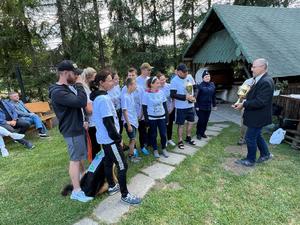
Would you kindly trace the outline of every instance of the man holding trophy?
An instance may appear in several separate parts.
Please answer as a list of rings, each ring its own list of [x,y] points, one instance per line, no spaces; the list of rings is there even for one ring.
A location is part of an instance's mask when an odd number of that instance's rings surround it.
[[[272,79],[267,72],[268,67],[268,63],[266,59],[261,58],[254,60],[251,70],[253,74],[253,85],[248,87],[244,86],[239,90],[238,94],[240,97],[238,102],[233,105],[236,110],[240,110],[244,107],[243,122],[247,127],[246,137],[245,135],[248,153],[246,158],[236,161],[236,163],[246,166],[253,166],[257,163],[261,163],[265,161],[270,160],[273,156],[269,151],[267,144],[263,138],[261,134],[262,128],[272,122],[272,100],[274,88],[274,83]],[[256,162],[256,155],[257,147],[260,152],[260,157]],[[240,101],[243,97],[247,98],[241,102]]]
[[[191,135],[192,128],[195,118],[194,108],[194,104],[196,100],[194,96],[194,88],[195,82],[192,76],[188,74],[188,70],[185,64],[180,64],[177,68],[177,75],[172,80],[170,86],[170,96],[175,99],[175,111],[176,109],[175,115],[176,119],[175,120],[176,124],[178,124],[178,149],[184,149],[183,136],[183,129],[185,121],[187,121],[186,133],[186,137],[185,141],[191,145],[195,145],[195,142],[192,140]]]

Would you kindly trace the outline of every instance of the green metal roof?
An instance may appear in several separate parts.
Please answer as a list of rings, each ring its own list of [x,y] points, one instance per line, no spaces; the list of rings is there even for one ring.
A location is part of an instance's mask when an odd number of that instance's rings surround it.
[[[213,41],[209,37],[208,42],[201,46],[200,50],[197,54],[189,55],[191,47],[193,49],[193,42],[197,41],[202,34],[202,30],[205,24],[214,12],[222,23],[230,36],[237,47],[236,47],[226,38],[225,43],[239,50],[248,62],[252,63],[255,58],[266,58],[269,62],[269,73],[274,77],[280,77],[300,75],[300,8],[279,8],[261,7],[243,6],[221,5],[214,5],[207,15],[194,38],[184,53],[184,57],[193,57],[203,55],[201,52],[204,47],[206,52],[209,52],[215,56],[210,56],[210,60],[205,61],[208,63],[225,62],[224,55],[219,55],[214,48],[220,46],[220,41]],[[227,48],[228,57],[234,58]],[[218,45],[211,45],[214,42]],[[218,34],[224,35],[222,32]]]
[[[208,63],[218,63],[220,62],[225,63],[229,63],[233,61],[238,60],[242,58],[241,52],[237,45],[236,44],[230,36],[228,32],[224,29],[224,30],[219,31],[211,35],[208,40],[204,43],[203,47],[196,53],[193,59],[194,64],[195,63],[199,63],[203,64]]]

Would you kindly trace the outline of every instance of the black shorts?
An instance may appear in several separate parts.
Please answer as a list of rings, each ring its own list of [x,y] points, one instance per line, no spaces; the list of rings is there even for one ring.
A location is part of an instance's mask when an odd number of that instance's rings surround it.
[[[185,121],[192,122],[196,121],[195,120],[195,116],[194,107],[190,107],[192,108],[182,109],[176,109],[176,115],[175,113],[176,120],[175,118],[175,123],[179,125],[184,125]]]

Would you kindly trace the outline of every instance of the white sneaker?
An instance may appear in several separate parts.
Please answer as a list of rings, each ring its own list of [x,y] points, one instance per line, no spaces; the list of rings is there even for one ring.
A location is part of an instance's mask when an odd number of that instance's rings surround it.
[[[23,139],[25,136],[24,134],[15,133],[11,133],[10,136],[12,139],[17,140]]]
[[[173,140],[170,140],[166,143],[174,147],[175,145],[176,147],[176,145]]]
[[[4,147],[5,148],[1,148],[1,151],[2,157],[8,157],[9,155],[9,154],[8,150]]]
[[[166,158],[170,157],[169,156],[169,152],[165,149],[162,150],[162,155]]]

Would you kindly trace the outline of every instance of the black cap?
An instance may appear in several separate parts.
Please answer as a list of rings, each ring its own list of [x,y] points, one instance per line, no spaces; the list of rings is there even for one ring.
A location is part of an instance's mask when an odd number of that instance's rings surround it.
[[[182,63],[177,66],[177,71],[187,72],[188,70],[187,66],[184,64]]]
[[[82,70],[78,68],[78,67],[73,61],[69,60],[64,60],[58,64],[57,67],[58,71],[73,71],[76,75],[80,75],[82,72]]]
[[[206,70],[204,70],[202,74],[202,78],[203,78],[207,75],[209,75],[208,71]]]

